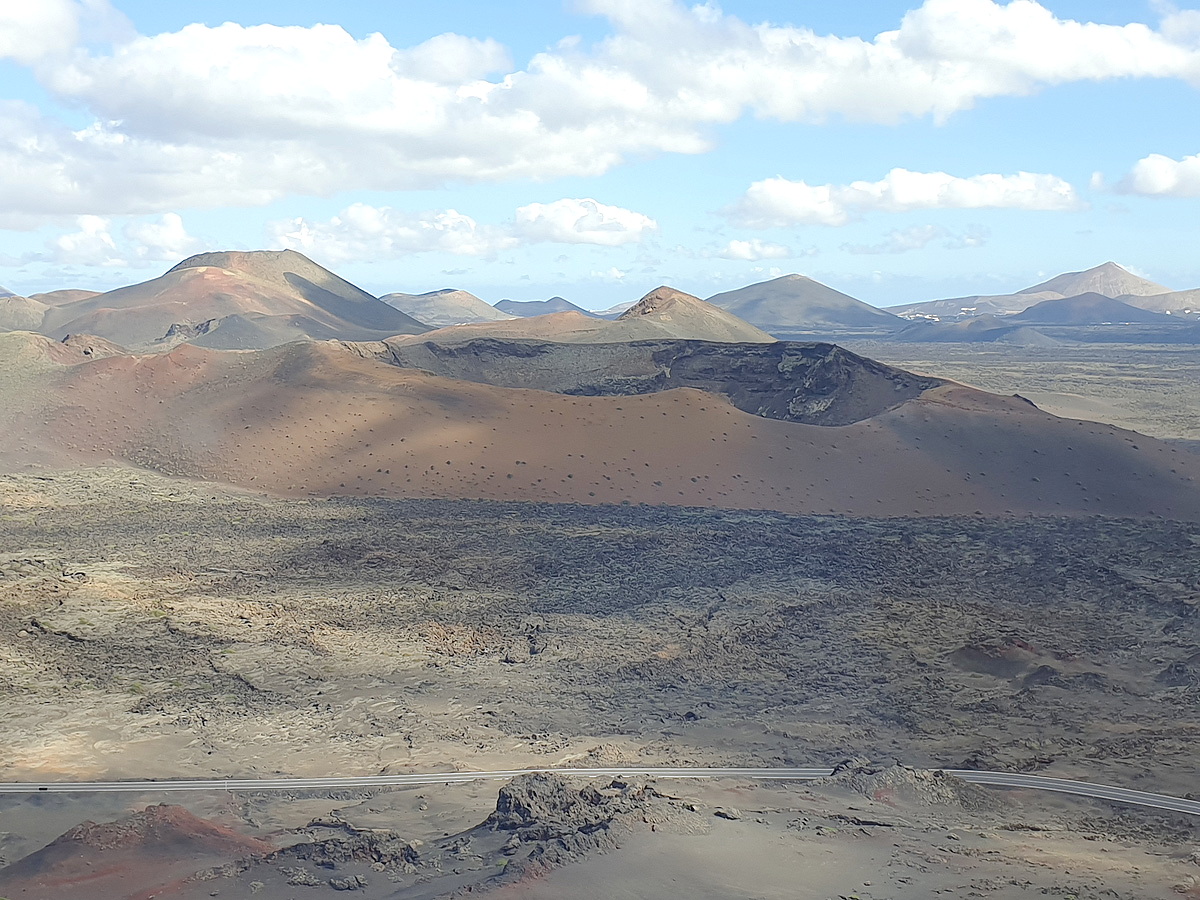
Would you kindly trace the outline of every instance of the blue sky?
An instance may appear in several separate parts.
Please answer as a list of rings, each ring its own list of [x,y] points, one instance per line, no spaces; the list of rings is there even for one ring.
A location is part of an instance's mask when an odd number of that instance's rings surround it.
[[[663,0],[549,0],[513,5],[472,2],[178,2],[43,0],[0,14],[0,284],[24,294],[61,287],[104,289],[153,277],[200,249],[293,247],[376,293],[463,287],[490,301],[561,295],[595,309],[632,299],[663,282],[703,296],[789,272],[802,272],[878,305],[1012,289],[1111,259],[1175,289],[1200,286],[1200,135],[1195,126],[1200,75],[1200,12],[1163,3],[952,0],[842,4],[740,0],[700,6]]]

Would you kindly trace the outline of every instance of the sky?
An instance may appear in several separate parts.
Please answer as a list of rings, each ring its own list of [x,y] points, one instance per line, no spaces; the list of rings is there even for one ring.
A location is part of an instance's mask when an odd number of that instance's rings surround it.
[[[38,0],[0,4],[0,285],[23,295],[61,288],[107,289],[154,278],[191,253],[217,249],[296,249],[375,294],[466,288],[489,302],[562,296],[593,310],[631,301],[664,282],[701,297],[798,271],[878,306],[1015,289],[1110,260],[1176,290],[1200,285],[1200,9],[1156,2],[937,0],[840,4],[802,0],[731,0],[721,5],[655,0],[529,0],[525,3],[272,0]]]

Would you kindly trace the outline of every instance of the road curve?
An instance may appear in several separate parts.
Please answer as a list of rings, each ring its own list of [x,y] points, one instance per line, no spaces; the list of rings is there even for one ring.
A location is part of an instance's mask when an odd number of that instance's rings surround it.
[[[616,778],[645,777],[662,779],[713,778],[739,778],[766,781],[812,781],[833,774],[830,768],[746,767],[613,767],[609,768],[543,768],[346,777],[226,779],[97,782],[0,782],[0,794],[175,792],[226,790],[231,791],[327,791],[381,787],[406,787],[428,785],[460,784],[481,780],[505,780],[534,772],[549,772],[569,776]],[[941,770],[971,783],[992,787],[1048,791],[1196,816],[1200,817],[1200,801],[1086,782],[1036,775],[956,769]]]

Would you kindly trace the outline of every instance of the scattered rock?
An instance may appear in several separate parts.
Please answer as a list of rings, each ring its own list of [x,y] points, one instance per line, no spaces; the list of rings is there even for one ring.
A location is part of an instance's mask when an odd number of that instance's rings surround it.
[[[279,868],[280,874],[284,876],[288,885],[293,886],[320,886],[326,883],[307,869],[300,867],[293,867],[283,866]]]
[[[274,862],[287,859],[303,860],[320,867],[332,869],[349,863],[380,864],[385,868],[394,868],[404,871],[413,871],[419,860],[419,854],[413,846],[395,833],[383,831],[360,831],[343,822],[340,826],[345,835],[292,846],[279,851],[271,857]]]
[[[341,878],[330,878],[328,881],[329,886],[336,891],[345,891],[362,890],[368,886],[368,881],[362,876],[357,874]]]
[[[1174,662],[1169,665],[1156,676],[1155,681],[1167,687],[1187,687],[1200,685],[1200,669],[1194,668],[1185,662]]]
[[[742,813],[738,809],[730,807],[719,807],[714,812],[714,816],[724,819],[735,821],[742,819]]]

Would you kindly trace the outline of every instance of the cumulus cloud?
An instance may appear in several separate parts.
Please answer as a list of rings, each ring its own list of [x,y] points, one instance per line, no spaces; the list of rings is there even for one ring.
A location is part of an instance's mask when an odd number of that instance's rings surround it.
[[[1151,154],[1137,162],[1127,176],[1118,184],[1120,192],[1153,196],[1186,197],[1200,197],[1200,154],[1186,157],[1178,160],[1159,154]]]
[[[200,251],[203,247],[203,243],[188,233],[181,217],[175,213],[167,213],[156,220],[130,222],[124,227],[123,231],[135,257],[149,261],[176,261]]]
[[[593,45],[566,40],[515,69],[496,42],[446,33],[413,47],[396,47],[378,33],[358,40],[337,26],[190,25],[176,32],[122,40],[110,50],[77,47],[80,16],[106,7],[102,0],[40,0],[5,4],[0,15],[0,53],[29,66],[57,99],[91,112],[96,122],[82,131],[16,106],[0,109],[0,166],[9,175],[0,186],[1,225],[31,227],[52,214],[165,212],[181,206],[259,205],[289,194],[326,195],[349,189],[403,190],[463,182],[598,175],[633,155],[705,152],[712,128],[749,114],[776,121],[819,123],[835,117],[884,124],[915,117],[943,120],[989,97],[1026,95],[1052,85],[1119,78],[1174,78],[1200,86],[1200,49],[1193,15],[1168,11],[1157,30],[1145,24],[1107,25],[1060,19],[1033,0],[929,0],[904,16],[898,27],[869,39],[816,34],[807,28],[747,23],[708,4],[688,6],[678,0],[585,0],[583,10],[608,17],[612,34]]]
[[[274,246],[304,252],[334,263],[394,258],[426,252],[441,252],[456,255],[486,257],[516,245],[517,240],[500,229],[479,224],[475,219],[451,209],[417,213],[356,203],[325,222],[313,222],[300,217],[267,226]]]
[[[6,3],[0,6],[0,58],[7,58],[28,65],[46,57],[66,54],[78,42],[79,5],[69,0],[43,0],[37,3]]]
[[[563,199],[547,204],[534,203],[517,209],[514,219],[497,225],[482,224],[469,216],[452,209],[414,212],[356,203],[324,223],[298,218],[269,224],[268,231],[274,246],[315,253],[332,263],[394,258],[426,252],[439,252],[464,256],[489,257],[522,244],[544,242],[616,246],[640,240],[644,234],[657,227],[652,219],[639,213],[588,199]]]
[[[516,211],[515,232],[528,241],[615,246],[639,242],[647,233],[655,231],[658,226],[654,219],[639,213],[619,207],[602,204],[590,199],[561,199],[548,204],[534,203],[521,207]]]
[[[79,44],[84,30],[95,39],[113,39],[131,32],[129,22],[105,0],[36,0],[32,2],[8,1],[0,5],[0,59],[11,59],[23,65],[56,63],[66,58]]]
[[[151,220],[129,220],[116,234],[111,218],[89,215],[76,217],[76,230],[49,239],[46,252],[29,254],[23,262],[46,261],[62,264],[109,267],[134,267],[167,261],[175,262],[202,249],[202,243],[187,232],[181,217],[174,212]]]
[[[77,224],[78,230],[50,240],[50,259],[58,263],[91,266],[104,266],[123,267],[128,264],[117,249],[115,240],[110,231],[110,220],[92,214],[78,217]]]
[[[867,212],[902,212],[927,209],[1009,208],[1031,210],[1066,210],[1080,207],[1080,199],[1071,184],[1053,175],[1021,172],[1015,175],[983,174],[963,178],[942,172],[922,173],[896,168],[877,182],[856,181],[846,185],[812,185],[779,177],[754,182],[740,200],[725,212],[729,218],[742,225],[759,228],[782,227],[800,224],[840,226]]]
[[[744,240],[734,239],[712,255],[721,258],[734,260],[755,261],[766,259],[776,259],[789,258],[793,256],[791,249],[784,245],[758,239]]]

